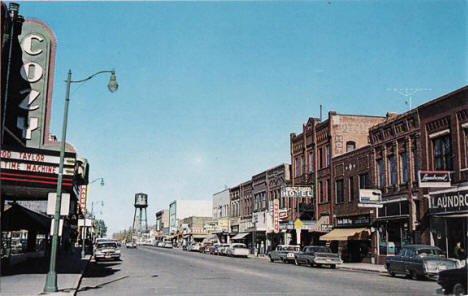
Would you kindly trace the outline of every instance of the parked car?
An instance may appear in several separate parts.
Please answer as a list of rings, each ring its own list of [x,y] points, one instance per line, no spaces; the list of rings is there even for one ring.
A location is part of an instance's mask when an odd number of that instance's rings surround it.
[[[198,243],[193,243],[191,246],[190,251],[194,251],[198,252],[200,249],[200,244]]]
[[[211,247],[212,243],[213,242],[202,242],[201,246],[200,247],[200,251],[201,253],[205,253],[209,252],[209,248]]]
[[[342,264],[343,262],[340,257],[338,253],[333,253],[329,247],[323,246],[306,246],[302,251],[294,254],[294,261],[296,265],[307,264],[311,266],[317,265],[318,266],[325,265],[329,265],[332,269],[336,268],[336,264]]]
[[[120,250],[115,242],[111,241],[105,241],[101,242],[98,242],[95,249],[94,256],[96,261],[106,259],[115,260],[119,260],[120,258]]]
[[[406,245],[401,250],[397,256],[387,256],[385,262],[385,266],[388,272],[391,276],[395,276],[395,274],[402,274],[412,278],[420,279],[429,278],[435,278],[441,270],[456,269],[460,264],[458,260],[445,258],[442,250],[437,247],[426,245]]]
[[[222,244],[219,248],[218,246],[217,252],[218,250],[217,254],[220,255],[226,255],[226,252],[227,248],[231,245],[229,244]]]
[[[218,248],[221,244],[218,243],[214,243],[211,247],[210,245],[209,252],[212,255],[217,254],[217,250]]]
[[[292,262],[294,261],[294,254],[300,251],[300,246],[296,245],[278,245],[275,250],[269,252],[268,255],[271,262],[273,262],[277,260],[282,261],[285,263],[289,261]]]
[[[166,241],[163,246],[165,248],[173,248],[173,246],[172,242]]]
[[[437,294],[452,295],[459,296],[467,294],[468,288],[467,290],[468,280],[467,276],[468,274],[467,266],[465,263],[465,266],[461,268],[441,271],[438,273],[437,283],[442,287],[436,290]]]
[[[127,249],[128,248],[136,248],[137,246],[135,242],[133,241],[127,241],[125,245]]]
[[[182,245],[182,250],[187,251],[188,251],[188,247],[190,246],[190,243],[186,243]]]
[[[250,251],[246,246],[245,244],[241,243],[234,243],[225,249],[227,250],[225,251],[227,256],[243,257],[247,258],[250,252]]]

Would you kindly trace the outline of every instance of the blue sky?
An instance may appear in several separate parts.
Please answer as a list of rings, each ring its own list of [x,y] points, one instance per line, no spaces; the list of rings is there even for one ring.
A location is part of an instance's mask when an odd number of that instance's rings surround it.
[[[50,26],[57,38],[57,51],[54,83],[51,132],[60,136],[64,100],[66,72],[72,68],[73,79],[80,79],[100,70],[115,68],[120,88],[115,94],[109,93],[106,88],[108,77],[101,76],[72,89],[67,141],[74,145],[80,155],[89,158],[91,179],[105,177],[105,186],[91,184],[90,201],[104,201],[104,207],[97,214],[104,219],[111,233],[131,226],[133,216],[133,197],[136,192],[146,192],[149,196],[148,221],[154,225],[154,212],[165,207],[174,199],[210,199],[213,193],[247,180],[253,175],[283,162],[289,163],[289,133],[301,131],[302,124],[310,117],[319,117],[319,104],[324,106],[324,114],[330,110],[346,114],[384,115],[388,112],[404,112],[407,108],[404,97],[389,89],[398,88],[429,88],[414,95],[413,104],[417,105],[467,85],[467,1],[327,1],[149,2],[20,2],[20,15],[41,20]]]

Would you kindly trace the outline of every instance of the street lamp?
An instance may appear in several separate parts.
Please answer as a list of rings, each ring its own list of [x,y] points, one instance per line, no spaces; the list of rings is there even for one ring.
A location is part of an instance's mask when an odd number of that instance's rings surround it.
[[[95,183],[95,182],[100,180],[100,185],[103,186],[104,186],[104,178],[100,177],[101,178],[97,178],[92,181],[88,183],[88,185],[94,183]]]
[[[108,85],[109,92],[115,92],[118,88],[114,70],[100,71],[84,79],[75,81],[71,80],[71,70],[69,70],[66,82],[66,91],[63,123],[62,128],[62,134],[60,152],[60,157],[59,170],[57,184],[57,194],[56,198],[54,218],[53,217],[54,224],[49,271],[47,275],[44,292],[57,292],[57,276],[55,268],[56,262],[56,256],[58,240],[58,232],[60,213],[62,190],[62,182],[65,148],[68,112],[70,89],[71,83],[80,83],[89,80],[95,76],[102,73],[112,73]]]

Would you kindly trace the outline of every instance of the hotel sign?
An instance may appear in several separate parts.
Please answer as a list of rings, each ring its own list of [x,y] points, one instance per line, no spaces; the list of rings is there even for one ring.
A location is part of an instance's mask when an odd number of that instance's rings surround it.
[[[303,198],[309,198],[313,197],[313,187],[297,186],[293,187],[289,186],[287,187],[282,187],[281,190],[281,197]]]
[[[440,188],[451,187],[451,183],[450,172],[446,171],[419,171],[418,174],[419,187],[422,188]]]

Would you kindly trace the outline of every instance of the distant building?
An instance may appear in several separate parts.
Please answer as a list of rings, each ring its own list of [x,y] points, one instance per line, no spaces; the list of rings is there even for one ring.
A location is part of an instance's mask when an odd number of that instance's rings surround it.
[[[231,204],[230,199],[229,188],[224,189],[224,190],[217,193],[213,194],[213,205],[212,220],[214,228],[212,233],[217,235],[219,241],[223,242],[227,242],[229,241],[228,237],[230,232],[230,216]]]
[[[212,217],[212,200],[176,200],[169,204],[169,231],[171,235],[177,233],[178,228],[180,220],[186,218],[193,216],[202,217]]]
[[[169,235],[169,210],[165,209],[156,212],[156,231],[158,234],[165,235]]]

